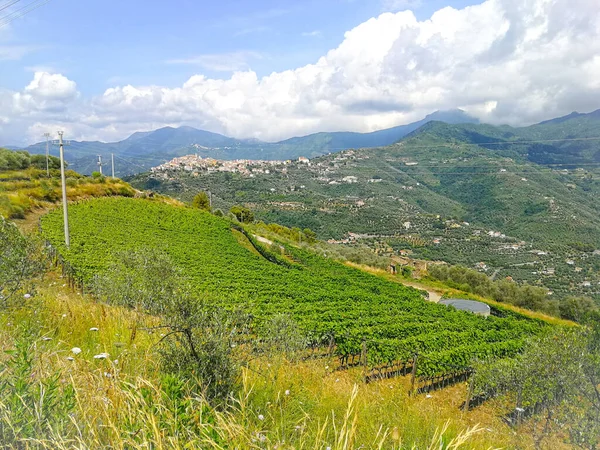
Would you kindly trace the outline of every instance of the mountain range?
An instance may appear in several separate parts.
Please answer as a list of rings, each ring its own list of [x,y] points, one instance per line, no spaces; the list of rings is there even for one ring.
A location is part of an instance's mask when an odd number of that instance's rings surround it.
[[[97,170],[98,155],[102,156],[103,163],[109,165],[111,153],[115,155],[115,170],[118,177],[146,171],[175,157],[195,153],[201,156],[227,160],[240,159],[285,160],[305,156],[310,158],[341,150],[352,148],[385,146],[394,143],[411,132],[432,121],[439,121],[451,124],[466,123],[478,123],[477,119],[470,116],[460,109],[446,111],[437,111],[416,122],[370,133],[342,132],[323,132],[301,137],[297,137],[274,143],[263,142],[255,139],[235,139],[219,134],[184,126],[176,128],[166,127],[147,132],[136,132],[123,141],[108,143],[96,141],[71,141],[69,146],[65,148],[65,154],[71,168],[81,173],[90,173]],[[46,142],[40,142],[23,149],[33,153],[45,153]],[[57,147],[52,147],[51,154],[58,155]],[[104,172],[109,173],[111,167],[105,167]]]

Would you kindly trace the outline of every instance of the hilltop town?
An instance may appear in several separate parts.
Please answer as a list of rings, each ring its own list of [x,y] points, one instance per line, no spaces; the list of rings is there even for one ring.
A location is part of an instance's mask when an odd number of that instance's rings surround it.
[[[251,177],[255,174],[268,174],[274,171],[278,171],[283,173],[287,172],[286,166],[291,164],[290,160],[283,161],[279,160],[250,160],[246,159],[228,160],[220,160],[213,158],[203,158],[195,154],[175,158],[161,165],[151,168],[151,172],[158,178],[166,179],[170,178],[169,171],[183,171],[190,172],[193,176],[197,176],[201,173],[222,172],[238,173],[242,175]],[[299,161],[304,161],[309,162],[307,158],[300,157]]]

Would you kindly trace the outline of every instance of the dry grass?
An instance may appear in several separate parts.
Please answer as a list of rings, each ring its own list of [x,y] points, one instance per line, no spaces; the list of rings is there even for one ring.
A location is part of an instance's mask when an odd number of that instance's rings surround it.
[[[60,181],[57,170],[52,172],[53,178],[46,178],[45,172],[37,169],[29,169],[25,171],[2,172],[0,178],[0,215],[13,219],[23,219],[34,210],[41,209],[48,209],[61,198]],[[72,173],[73,177],[67,178],[67,195],[70,201],[74,201],[86,198],[119,195],[131,196],[135,195],[135,190],[128,184],[118,179],[104,178],[100,179],[82,176]]]

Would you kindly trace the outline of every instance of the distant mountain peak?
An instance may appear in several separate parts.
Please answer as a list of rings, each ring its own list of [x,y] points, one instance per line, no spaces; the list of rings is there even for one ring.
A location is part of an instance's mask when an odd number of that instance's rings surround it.
[[[465,123],[479,123],[478,119],[470,115],[462,109],[456,108],[455,109],[443,110],[438,110],[432,113],[427,115],[424,120],[427,121],[440,121],[452,123],[460,123],[462,120]]]
[[[540,123],[536,125],[556,124],[568,121],[574,119],[582,117],[588,117],[596,119],[600,117],[600,109],[595,110],[589,113],[581,113],[574,111],[567,115],[540,122]]]

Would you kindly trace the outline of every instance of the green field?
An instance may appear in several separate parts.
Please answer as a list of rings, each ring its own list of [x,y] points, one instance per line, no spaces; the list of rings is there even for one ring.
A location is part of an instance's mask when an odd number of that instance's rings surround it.
[[[541,331],[545,326],[542,322],[502,310],[501,317],[482,318],[425,301],[419,291],[386,280],[296,248],[286,248],[286,257],[280,256],[272,262],[240,243],[229,221],[200,211],[142,199],[108,198],[87,201],[70,206],[71,250],[63,246],[62,212],[57,209],[42,218],[43,234],[76,269],[79,276],[88,281],[109,266],[117,251],[147,247],[164,251],[190,280],[197,291],[210,293],[227,307],[242,307],[253,315],[256,335],[262,335],[270,317],[277,312],[289,314],[315,345],[325,345],[334,337],[338,356],[342,358],[360,353],[365,341],[370,366],[411,358],[414,353],[420,353],[419,376],[430,376],[468,366],[473,357],[508,357],[521,351],[525,338]]]

